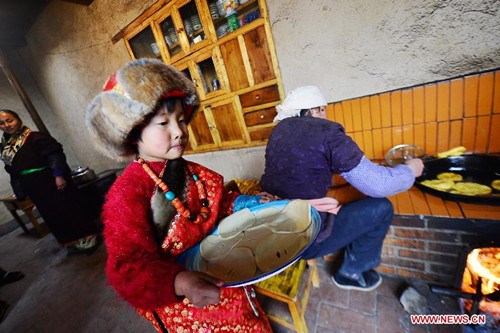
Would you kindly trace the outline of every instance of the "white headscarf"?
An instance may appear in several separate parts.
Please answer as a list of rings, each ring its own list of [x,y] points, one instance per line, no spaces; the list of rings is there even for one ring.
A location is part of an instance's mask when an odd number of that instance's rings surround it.
[[[302,109],[308,109],[327,105],[326,100],[317,86],[301,86],[289,92],[288,95],[282,104],[276,106],[277,114],[278,115],[274,118],[274,122],[278,122],[286,118],[298,116]]]

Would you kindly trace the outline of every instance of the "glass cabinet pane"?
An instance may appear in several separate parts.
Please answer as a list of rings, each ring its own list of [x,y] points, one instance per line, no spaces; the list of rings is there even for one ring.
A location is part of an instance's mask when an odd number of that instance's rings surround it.
[[[190,69],[185,68],[187,69],[181,70],[184,74],[189,80],[193,81],[191,74],[189,70]]]
[[[209,11],[216,30],[217,38],[221,38],[232,31],[236,30],[240,27],[253,21],[260,17],[260,11],[258,5],[258,0],[209,0]]]
[[[136,58],[161,58],[160,51],[159,47],[156,42],[152,31],[149,26],[128,41],[133,53]]]
[[[169,16],[159,24],[162,31],[169,53],[172,56],[178,54],[182,50],[179,41],[178,35],[174,25],[171,17]]]
[[[184,30],[188,38],[190,45],[193,45],[201,41],[206,39],[206,35],[203,28],[197,8],[194,1],[187,2],[187,4],[180,8],[179,12],[184,26]]]
[[[207,59],[202,61],[197,64],[198,71],[200,76],[205,93],[216,91],[220,89],[220,82],[216,72],[214,64],[211,57]]]

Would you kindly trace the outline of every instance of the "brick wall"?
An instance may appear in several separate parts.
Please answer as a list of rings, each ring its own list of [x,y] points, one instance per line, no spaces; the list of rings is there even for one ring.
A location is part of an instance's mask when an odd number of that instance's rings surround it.
[[[464,252],[479,245],[496,244],[500,241],[500,221],[494,220],[471,220],[415,216],[396,216],[385,240],[382,255],[382,264],[378,269],[382,274],[418,279],[434,283],[455,286],[457,275],[461,275],[463,268],[462,257]]]

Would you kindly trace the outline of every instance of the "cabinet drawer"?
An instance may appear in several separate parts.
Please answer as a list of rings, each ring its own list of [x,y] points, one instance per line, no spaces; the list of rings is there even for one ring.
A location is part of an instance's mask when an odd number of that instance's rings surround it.
[[[251,112],[244,114],[244,118],[246,126],[250,127],[252,126],[264,124],[272,122],[277,113],[274,106],[273,108],[268,108]]]
[[[273,127],[268,127],[260,129],[253,131],[249,131],[249,134],[252,141],[263,141],[268,140],[271,134]]]
[[[243,108],[248,107],[254,106],[271,102],[279,101],[280,99],[279,93],[277,85],[267,87],[257,90],[253,91],[240,95],[240,101]]]

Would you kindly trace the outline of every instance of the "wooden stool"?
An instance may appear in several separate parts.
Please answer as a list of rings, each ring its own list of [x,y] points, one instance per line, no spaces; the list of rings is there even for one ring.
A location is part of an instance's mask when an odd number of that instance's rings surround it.
[[[36,232],[39,237],[44,237],[47,233],[38,222],[36,218],[33,213],[34,203],[28,198],[22,201],[13,196],[1,198],[0,199],[11,214],[24,231],[26,233],[30,233],[23,221],[21,217],[17,214],[17,210],[22,210],[26,215],[32,224]]]
[[[316,261],[312,259],[310,260],[300,260],[282,272],[268,279],[254,285],[255,290],[261,294],[276,300],[286,303],[290,312],[292,323],[289,319],[281,317],[271,313],[266,313],[269,319],[285,327],[292,329],[299,333],[307,333],[308,331],[304,316],[309,296],[311,286],[319,287],[319,276]],[[304,289],[299,297],[302,277],[308,273],[307,280]]]

